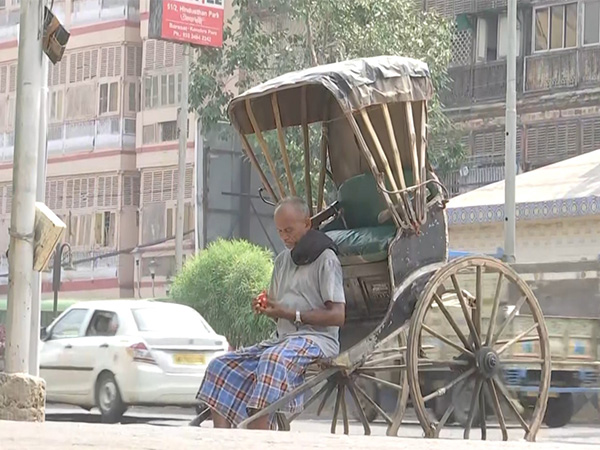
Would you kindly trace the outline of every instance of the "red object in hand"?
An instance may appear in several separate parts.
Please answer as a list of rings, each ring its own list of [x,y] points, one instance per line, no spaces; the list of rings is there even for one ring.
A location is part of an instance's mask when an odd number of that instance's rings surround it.
[[[257,297],[259,306],[264,309],[267,305],[267,295],[266,291],[262,291]]]

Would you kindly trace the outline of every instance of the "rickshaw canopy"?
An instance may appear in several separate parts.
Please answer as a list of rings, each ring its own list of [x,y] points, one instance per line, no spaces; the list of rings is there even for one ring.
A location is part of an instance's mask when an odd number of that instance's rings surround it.
[[[330,120],[333,112],[327,108],[333,98],[342,112],[353,112],[375,105],[408,102],[427,101],[433,97],[433,88],[427,64],[418,60],[397,56],[378,56],[344,61],[285,74],[254,87],[232,100],[228,109],[230,120],[241,134],[251,134],[255,132],[247,113],[245,101],[251,98],[257,125],[262,132],[276,129],[277,125],[271,102],[271,94],[276,93],[278,97],[282,127],[298,126],[303,123],[300,107],[304,93],[308,96],[306,121],[308,124]]]

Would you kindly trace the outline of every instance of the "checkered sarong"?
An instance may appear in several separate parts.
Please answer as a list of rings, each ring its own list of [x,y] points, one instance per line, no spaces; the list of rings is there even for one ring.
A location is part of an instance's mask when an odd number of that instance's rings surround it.
[[[226,418],[232,425],[236,426],[249,417],[248,409],[261,410],[278,400],[303,383],[306,369],[309,365],[323,356],[319,347],[310,340],[302,337],[291,337],[278,344],[263,343],[215,358],[209,363],[201,386],[196,398]],[[296,412],[302,408],[303,394],[291,401],[285,411]]]

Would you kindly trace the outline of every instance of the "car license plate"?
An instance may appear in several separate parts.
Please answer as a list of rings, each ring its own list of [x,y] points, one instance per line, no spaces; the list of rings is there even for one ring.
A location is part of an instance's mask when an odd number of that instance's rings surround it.
[[[188,353],[186,354],[175,354],[173,358],[175,364],[182,365],[192,365],[205,364],[206,358],[205,360],[205,355],[199,354]]]

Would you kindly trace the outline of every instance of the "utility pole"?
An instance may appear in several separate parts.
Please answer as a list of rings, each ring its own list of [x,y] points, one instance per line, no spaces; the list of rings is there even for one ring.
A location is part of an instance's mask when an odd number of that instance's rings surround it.
[[[517,0],[508,0],[508,9],[507,14],[508,30],[507,37],[508,41],[507,50],[507,77],[505,133],[505,217],[504,230],[505,234],[504,255],[506,263],[514,263],[516,259],[515,243],[516,237],[516,145],[517,125],[516,102],[516,92],[517,40],[518,36],[517,21]]]
[[[7,319],[6,373],[27,373],[29,369],[29,350],[31,319],[32,285],[34,246],[35,203],[36,199],[39,135],[42,64],[43,12],[43,3],[38,0],[21,0],[18,57],[16,121],[15,126],[15,145],[13,169],[13,200],[11,213],[9,259],[9,275]]]
[[[195,231],[195,253],[198,254],[204,247],[204,216],[203,212],[204,192],[204,142],[202,128],[202,119],[201,117],[196,120],[196,132],[195,157]]]
[[[178,176],[177,206],[176,227],[176,272],[181,271],[183,264],[183,245],[184,223],[185,182],[187,146],[187,135],[188,103],[190,55],[189,45],[184,43],[183,50],[183,61],[181,91],[181,101],[179,113],[179,143]]]
[[[47,159],[47,110],[48,88],[48,80],[49,60],[44,54],[42,57],[41,90],[39,120],[39,134],[37,176],[36,201],[44,203],[45,199],[46,173]],[[31,310],[31,322],[29,356],[29,374],[35,376],[39,376],[39,350],[41,319],[42,275],[40,272],[33,271],[33,279],[32,284],[33,288]]]

